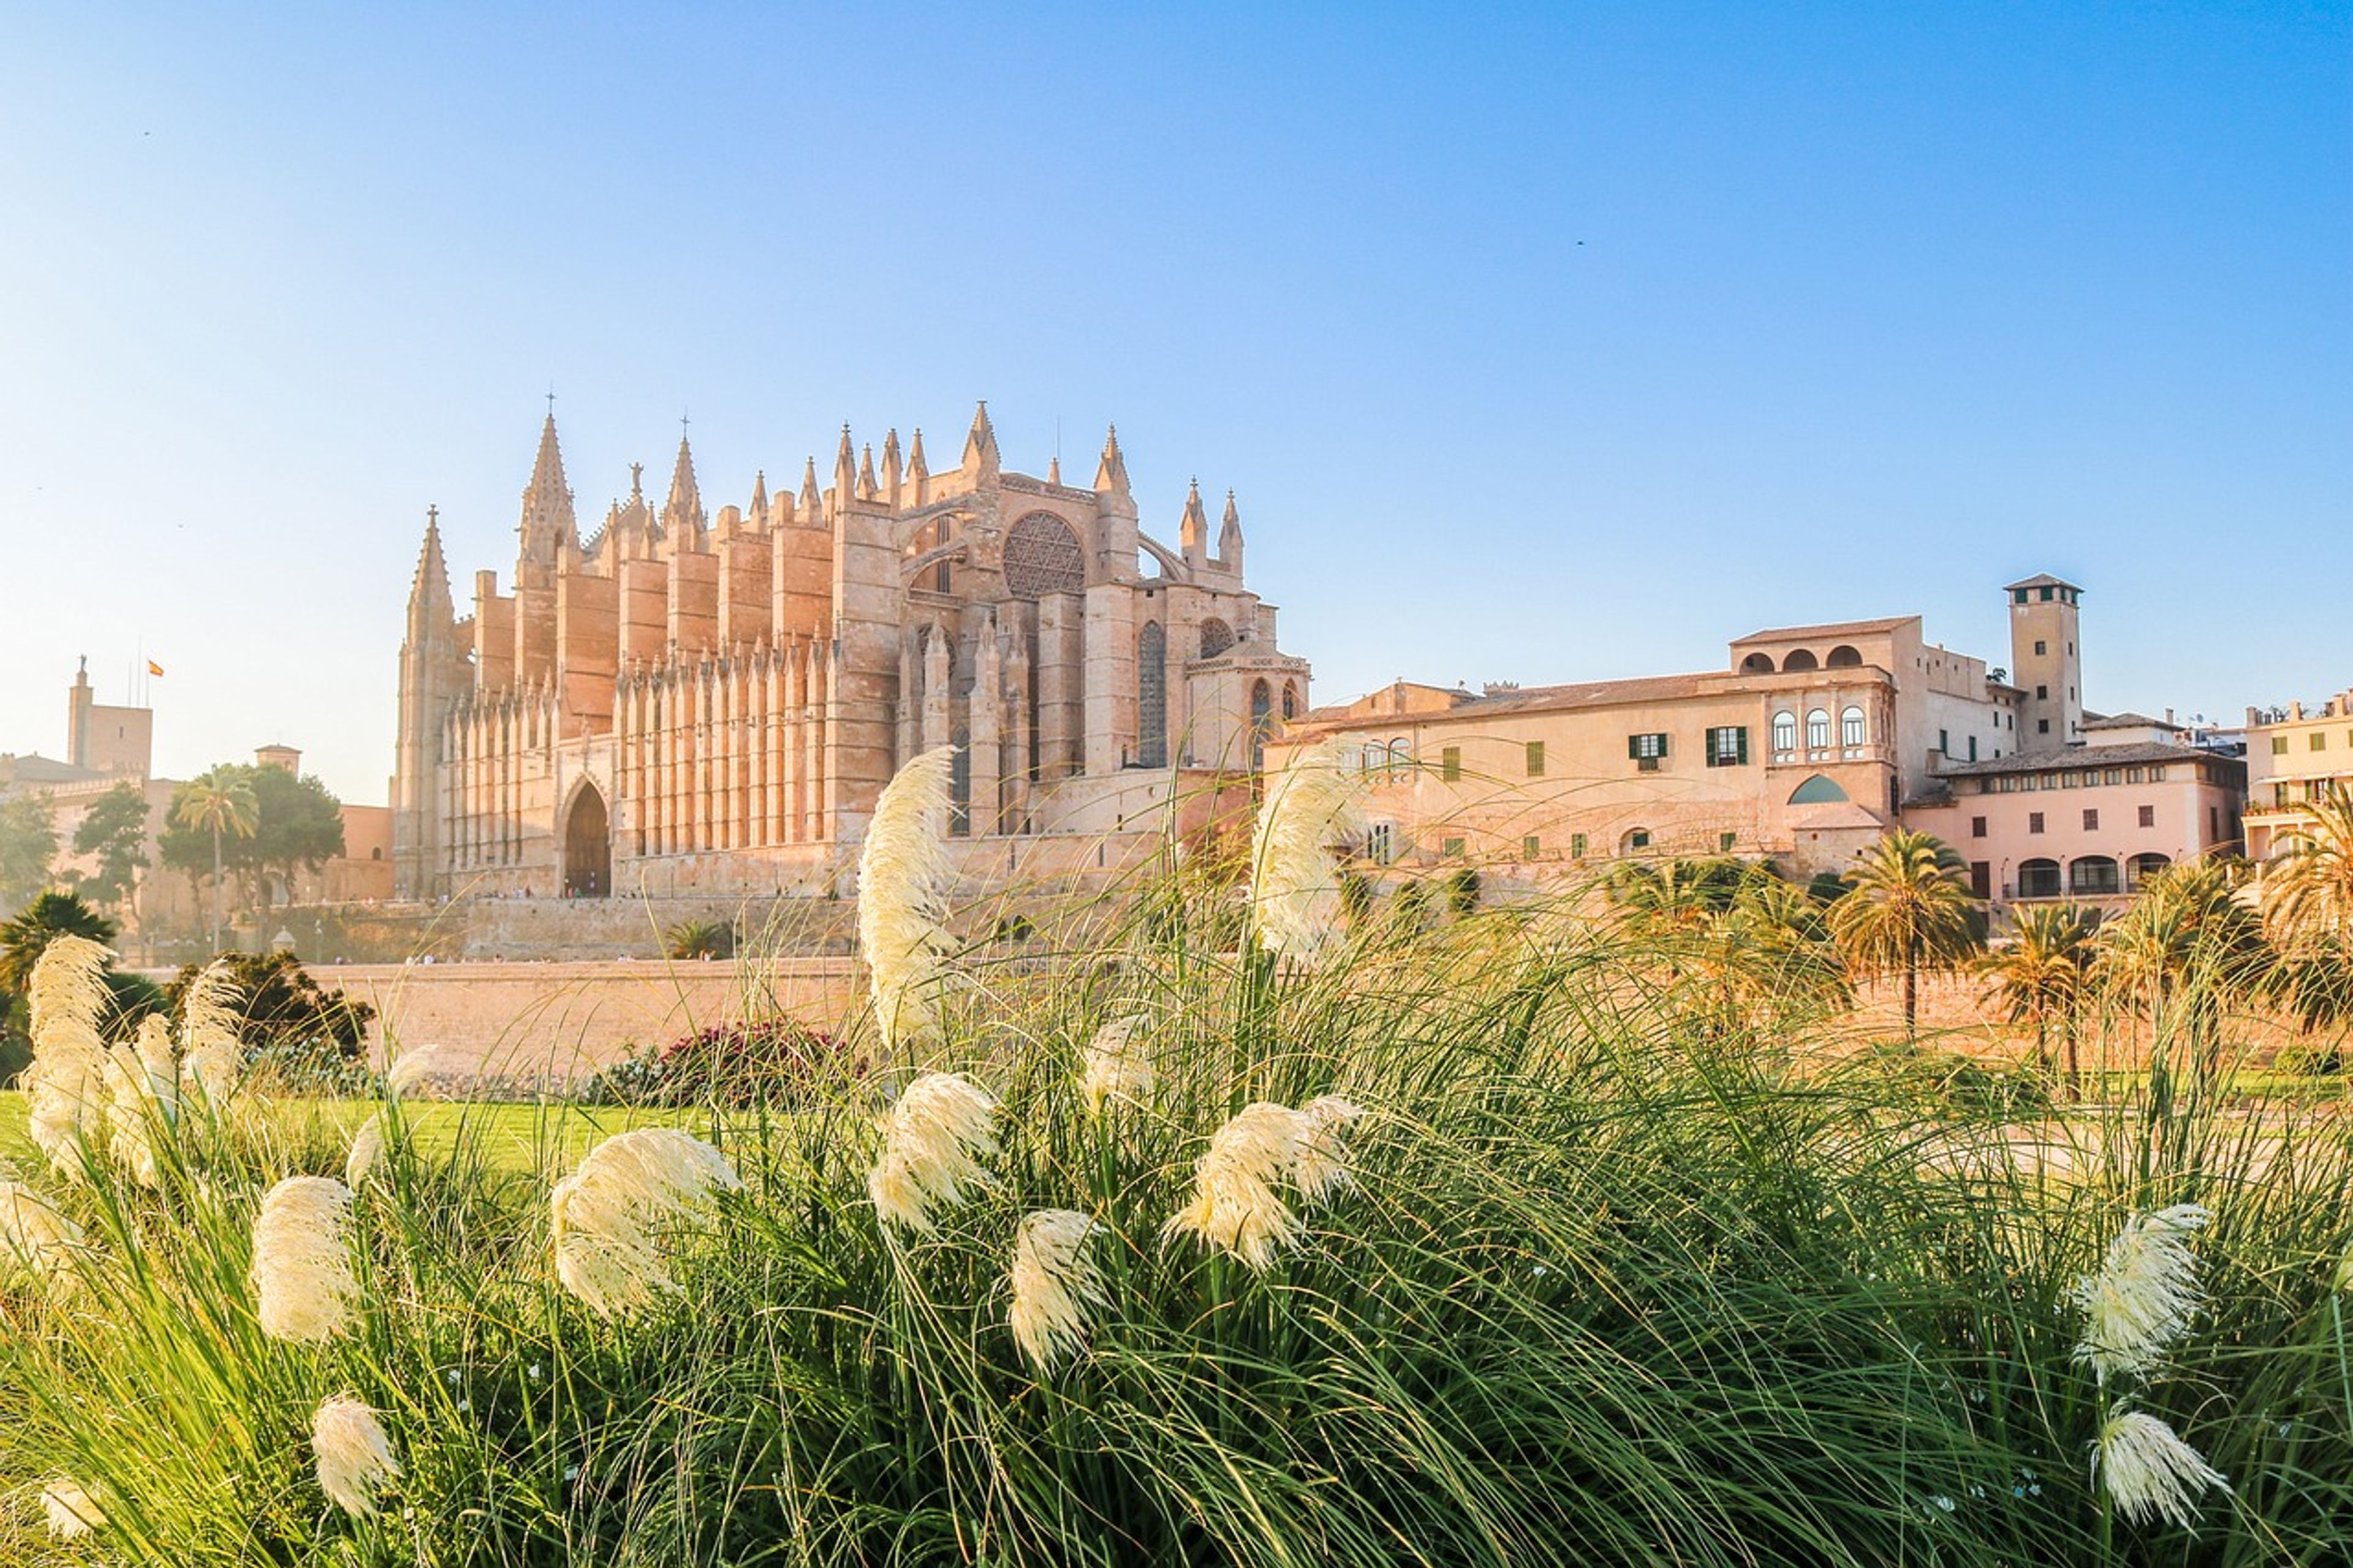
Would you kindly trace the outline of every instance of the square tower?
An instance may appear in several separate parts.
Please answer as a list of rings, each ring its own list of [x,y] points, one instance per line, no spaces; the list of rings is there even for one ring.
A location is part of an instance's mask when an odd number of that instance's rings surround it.
[[[2054,750],[2084,741],[2078,624],[2080,588],[2045,573],[2007,586],[2010,605],[2013,683],[2024,691],[2018,711],[2019,750],[2029,752]]]

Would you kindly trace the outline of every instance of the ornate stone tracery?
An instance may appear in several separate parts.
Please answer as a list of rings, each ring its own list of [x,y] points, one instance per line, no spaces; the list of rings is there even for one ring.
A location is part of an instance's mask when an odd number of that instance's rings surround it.
[[[1085,554],[1067,522],[1048,512],[1032,512],[1020,519],[1007,534],[1004,544],[1004,571],[1008,590],[1019,598],[1036,599],[1050,594],[1080,592],[1085,586]]]

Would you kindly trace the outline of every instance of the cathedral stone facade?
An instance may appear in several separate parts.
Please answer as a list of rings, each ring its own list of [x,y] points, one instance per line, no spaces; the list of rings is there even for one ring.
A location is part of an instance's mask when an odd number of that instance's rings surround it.
[[[1274,611],[1244,587],[1242,531],[1230,494],[1214,537],[1197,485],[1184,505],[1174,548],[1143,533],[1115,431],[1106,440],[1092,489],[1006,471],[983,404],[955,469],[930,471],[919,430],[902,455],[896,431],[859,455],[845,426],[825,490],[810,458],[797,496],[755,482],[748,505],[706,516],[685,439],[659,510],[633,485],[593,534],[579,534],[551,413],[522,500],[519,554],[510,592],[483,570],[461,615],[431,513],[410,596],[400,662],[398,741],[393,791],[395,879],[398,896],[843,893],[876,795],[902,762],[941,743],[956,745],[954,831],[969,874],[1066,876],[1115,865],[1232,802],[1278,721],[1306,710],[1309,666],[1278,648]]]

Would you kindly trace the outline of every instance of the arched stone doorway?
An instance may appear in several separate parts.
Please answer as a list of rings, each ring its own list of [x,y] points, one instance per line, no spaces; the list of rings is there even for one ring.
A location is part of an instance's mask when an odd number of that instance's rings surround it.
[[[606,898],[611,892],[611,841],[607,806],[600,793],[593,784],[584,784],[575,795],[566,815],[563,831],[564,895],[567,898]]]

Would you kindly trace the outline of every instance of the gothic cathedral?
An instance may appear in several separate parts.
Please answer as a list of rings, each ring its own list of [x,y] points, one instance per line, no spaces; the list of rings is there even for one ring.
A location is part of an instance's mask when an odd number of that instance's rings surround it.
[[[448,584],[436,514],[429,515],[400,651],[398,741],[393,791],[396,896],[848,893],[858,845],[878,794],[901,762],[939,744],[955,745],[954,833],[969,876],[1075,876],[1121,865],[1233,804],[1278,720],[1305,711],[1309,666],[1278,649],[1274,610],[1244,588],[1242,530],[1230,495],[1214,544],[1197,485],[1186,501],[1174,549],[1144,533],[1114,430],[1089,489],[1004,470],[984,404],[954,470],[930,472],[919,430],[902,456],[895,430],[860,458],[845,427],[826,490],[809,459],[797,498],[755,482],[749,504],[706,517],[684,438],[662,509],[652,511],[637,479],[594,534],[579,537],[551,412],[522,504],[512,591],[483,570],[462,617]]]

